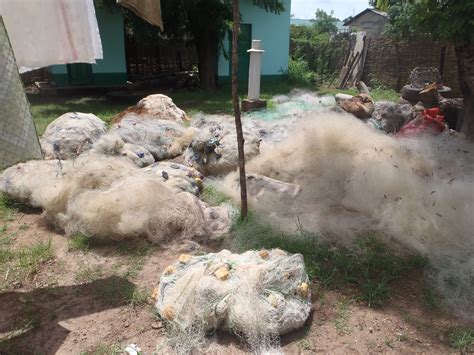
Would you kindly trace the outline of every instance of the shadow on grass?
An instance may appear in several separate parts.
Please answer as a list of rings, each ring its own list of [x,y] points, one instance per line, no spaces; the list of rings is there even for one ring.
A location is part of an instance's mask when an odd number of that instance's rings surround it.
[[[96,280],[90,283],[68,286],[42,288],[27,292],[8,292],[0,294],[0,353],[11,354],[19,353],[23,354],[38,353],[51,354],[56,352],[70,332],[58,323],[67,319],[83,316],[126,305],[135,289],[135,285],[124,278],[113,276],[107,278]]]

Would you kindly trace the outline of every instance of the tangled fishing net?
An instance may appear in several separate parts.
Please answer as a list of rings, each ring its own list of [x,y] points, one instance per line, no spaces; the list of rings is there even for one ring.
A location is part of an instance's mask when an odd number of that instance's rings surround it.
[[[93,145],[107,130],[106,123],[96,116],[90,113],[70,112],[59,117],[49,124],[46,129],[40,140],[42,149],[46,158],[55,159],[71,159],[90,149]]]
[[[140,116],[157,119],[181,122],[189,120],[185,112],[175,105],[170,97],[162,94],[154,94],[146,97],[141,100],[134,106],[128,108],[114,117],[113,122],[119,122],[124,116]]]
[[[192,125],[196,128],[196,132],[192,140],[184,153],[185,162],[189,165],[195,168],[205,175],[217,175],[229,173],[237,168],[238,164],[238,153],[236,129],[233,117],[226,115],[214,115],[206,116],[200,115],[193,119]],[[243,129],[245,158],[248,159],[258,154],[261,139],[251,122],[244,122]]]
[[[124,156],[133,161],[135,165],[139,167],[143,167],[152,164],[155,160],[153,156],[149,151],[142,147],[136,144],[126,143],[118,135],[111,133],[103,135],[94,145],[93,151],[98,154],[102,154],[110,156]]]
[[[216,232],[210,229],[216,225],[220,231],[225,229],[222,224],[230,225],[230,218],[223,209],[213,209],[203,204],[193,195],[187,192],[175,192],[165,186],[157,175],[139,169],[126,159],[89,154],[72,161],[32,161],[11,167],[0,174],[0,190],[15,200],[43,209],[46,220],[68,234],[80,233],[102,239],[119,239],[145,237],[152,242],[158,243],[177,238],[202,238],[211,236]]]
[[[348,246],[354,237],[366,233],[374,232],[381,237],[393,238],[400,243],[429,256],[434,269],[438,271],[433,279],[438,289],[460,314],[472,319],[474,312],[474,269],[471,264],[474,257],[474,218],[474,145],[459,137],[443,134],[439,136],[423,136],[399,139],[387,135],[348,115],[325,113],[318,114],[312,113],[298,123],[285,140],[264,152],[248,163],[246,171],[298,186],[302,191],[295,196],[287,195],[283,198],[274,198],[273,194],[249,194],[249,202],[258,212],[270,218],[270,222],[286,230],[295,225],[298,218],[305,229],[324,235]],[[224,190],[238,201],[239,197],[235,182],[236,175],[230,175],[223,183]]]
[[[189,144],[195,133],[194,128],[186,128],[181,124],[177,122],[168,120],[157,119],[135,115],[130,116],[125,116],[118,122],[112,126],[108,134],[118,135],[124,142],[140,146],[150,152],[157,161],[172,158],[180,155]]]
[[[298,254],[291,254],[279,249],[248,251],[242,254],[232,254],[229,250],[199,256],[181,255],[176,263],[166,268],[160,279],[159,290],[156,306],[160,315],[166,322],[170,345],[179,353],[187,353],[206,344],[206,334],[221,329],[233,333],[246,342],[254,353],[262,353],[279,350],[279,336],[295,329],[302,327],[309,316],[311,309],[310,292],[302,255]]]

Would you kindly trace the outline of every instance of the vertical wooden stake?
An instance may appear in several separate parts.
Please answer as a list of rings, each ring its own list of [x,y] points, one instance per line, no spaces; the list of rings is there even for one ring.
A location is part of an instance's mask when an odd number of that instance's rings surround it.
[[[239,163],[239,174],[241,197],[241,213],[242,219],[246,218],[248,213],[247,200],[246,178],[245,167],[244,142],[239,101],[238,92],[237,72],[238,70],[238,38],[240,27],[240,19],[239,0],[232,0],[233,8],[233,19],[232,42],[232,98],[236,129],[237,136]]]

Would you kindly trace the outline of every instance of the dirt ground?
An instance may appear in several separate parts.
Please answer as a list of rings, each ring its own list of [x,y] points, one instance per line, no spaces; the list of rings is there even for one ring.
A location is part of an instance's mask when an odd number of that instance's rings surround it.
[[[66,237],[46,226],[38,212],[17,213],[4,222],[3,230],[10,233],[13,250],[51,241],[51,255],[38,263],[38,267],[25,275],[13,272],[14,265],[0,270],[0,353],[71,354],[87,353],[100,354],[120,353],[128,344],[135,343],[147,354],[164,352],[165,331],[154,310],[151,294],[164,268],[176,260],[181,253],[200,253],[219,249],[219,245],[200,246],[192,242],[182,242],[161,247],[153,246],[145,242],[135,243],[120,242],[102,245],[93,245],[88,248],[74,248]],[[282,347],[285,354],[333,353],[411,353],[444,354],[457,352],[449,346],[448,335],[452,328],[461,325],[461,321],[437,308],[429,309],[424,302],[422,273],[415,271],[409,277],[392,284],[393,294],[383,308],[370,308],[355,301],[350,301],[350,296],[339,291],[324,290],[317,284],[312,284],[314,311],[305,328],[282,337]],[[209,354],[238,354],[246,352],[246,348],[232,336],[225,334],[214,335]]]

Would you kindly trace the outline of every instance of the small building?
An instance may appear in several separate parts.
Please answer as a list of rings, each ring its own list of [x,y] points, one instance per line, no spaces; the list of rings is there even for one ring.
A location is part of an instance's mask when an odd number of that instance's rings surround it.
[[[166,72],[189,70],[197,64],[197,56],[193,53],[189,53],[189,49],[171,48],[169,43],[159,48],[141,48],[137,51],[135,47],[136,43],[132,45],[124,30],[124,22],[122,11],[114,11],[98,6],[96,12],[103,49],[103,59],[94,64],[79,63],[64,65],[54,65],[48,69],[57,86],[61,87],[72,86],[115,86],[124,84],[129,80],[140,76],[136,69],[142,70],[146,68],[146,78]],[[252,0],[240,0],[240,11],[242,15],[241,32],[239,38],[239,80],[248,80],[249,58],[247,51],[251,46],[252,39],[261,39],[264,51],[262,60],[262,79],[278,77],[284,75],[288,68],[290,31],[290,20],[291,0],[284,0],[285,11],[279,14],[268,12],[254,5]],[[223,82],[230,81],[231,65],[229,60],[221,53],[218,59],[218,81]],[[231,47],[231,36],[227,35],[224,41],[224,48],[227,52]]]
[[[376,37],[380,36],[384,32],[388,19],[387,13],[373,9],[369,8],[352,17],[351,17],[344,22],[344,25],[349,27],[349,32],[365,31],[368,37]]]

